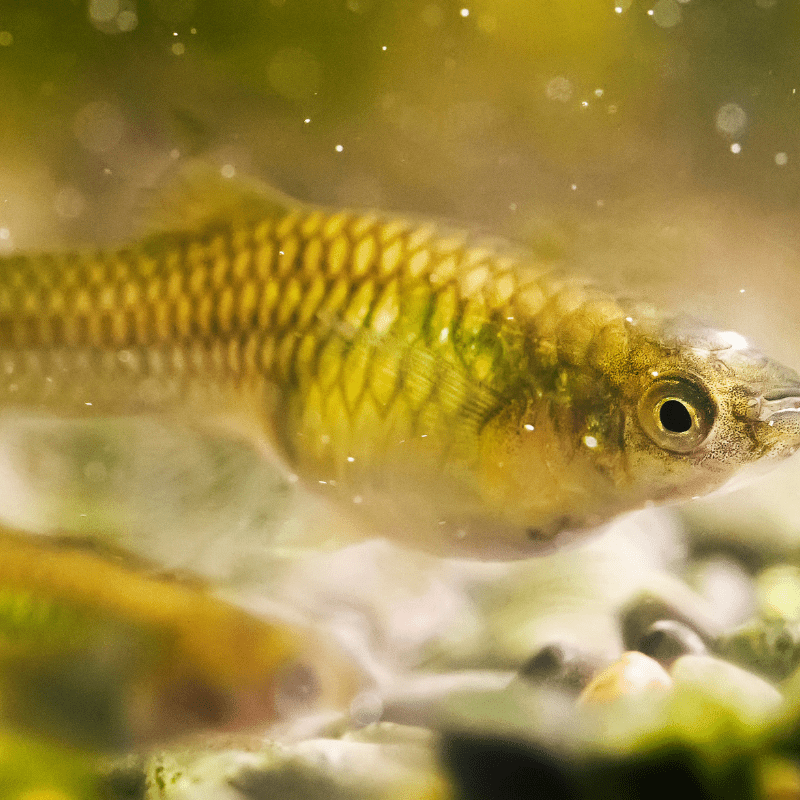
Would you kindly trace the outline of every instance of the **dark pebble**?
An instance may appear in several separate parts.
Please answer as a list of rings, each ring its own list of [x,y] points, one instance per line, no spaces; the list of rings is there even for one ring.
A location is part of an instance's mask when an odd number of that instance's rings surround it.
[[[680,604],[685,607],[679,608],[660,597],[649,592],[643,592],[626,605],[620,612],[620,622],[623,641],[626,650],[636,650],[645,635],[655,623],[667,620],[674,620],[694,631],[706,645],[710,644],[720,632],[699,614],[693,614],[687,601]]]
[[[635,649],[649,656],[665,666],[669,665],[677,658],[684,655],[702,655],[706,653],[707,649],[702,639],[693,629],[682,623],[674,620],[659,620],[651,625],[645,632]]]
[[[578,694],[589,682],[600,667],[596,660],[571,645],[560,643],[545,645],[519,669],[519,677],[534,685],[545,685],[558,687]]]
[[[780,681],[791,675],[800,664],[800,626],[797,622],[784,620],[761,620],[741,627],[719,638],[717,648],[722,657],[774,680]]]

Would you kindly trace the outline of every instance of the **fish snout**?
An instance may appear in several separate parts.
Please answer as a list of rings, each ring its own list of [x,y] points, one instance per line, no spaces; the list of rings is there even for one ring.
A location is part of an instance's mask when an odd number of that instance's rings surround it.
[[[792,382],[768,389],[763,393],[757,405],[756,420],[760,423],[761,433],[757,438],[761,439],[773,456],[788,457],[800,449],[800,382]]]

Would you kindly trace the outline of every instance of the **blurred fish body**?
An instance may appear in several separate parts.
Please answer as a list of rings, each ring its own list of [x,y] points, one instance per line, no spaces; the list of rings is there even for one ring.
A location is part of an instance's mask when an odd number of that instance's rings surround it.
[[[109,252],[13,255],[0,260],[0,390],[3,406],[73,415],[153,412],[189,414],[201,422],[224,419],[265,445],[287,472],[373,521],[381,533],[429,550],[502,558],[527,555],[559,542],[559,534],[591,528],[628,509],[706,494],[753,464],[775,462],[800,446],[800,377],[761,355],[736,334],[711,330],[628,304],[530,256],[429,225],[378,214],[327,212],[300,206],[232,180],[194,189],[193,199],[170,202],[172,221],[137,243]]]
[[[138,746],[199,730],[233,731],[269,724],[292,714],[345,707],[358,690],[359,672],[333,643],[307,626],[258,618],[212,595],[204,585],[154,573],[137,561],[46,537],[29,537],[0,526],[0,729],[33,731],[96,750]]]

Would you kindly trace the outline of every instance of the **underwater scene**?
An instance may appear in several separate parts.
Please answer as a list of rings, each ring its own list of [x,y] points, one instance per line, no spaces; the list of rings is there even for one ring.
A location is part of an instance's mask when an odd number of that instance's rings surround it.
[[[790,0],[75,0],[0,0],[0,800],[461,800],[646,798],[660,792],[721,800],[800,800],[800,492],[800,95],[800,7]]]

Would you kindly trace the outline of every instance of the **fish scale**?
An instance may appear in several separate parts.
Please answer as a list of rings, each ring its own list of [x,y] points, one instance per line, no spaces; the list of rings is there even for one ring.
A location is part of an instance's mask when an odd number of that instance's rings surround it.
[[[386,533],[417,531],[410,540],[425,547],[444,539],[475,544],[512,541],[522,554],[566,530],[591,527],[630,507],[705,493],[766,453],[772,460],[794,451],[800,427],[787,387],[799,384],[796,375],[719,333],[690,327],[677,347],[675,323],[619,301],[582,280],[527,256],[430,225],[372,213],[326,212],[254,196],[230,183],[216,190],[235,202],[195,221],[190,213],[172,229],[116,251],[59,255],[17,255],[0,259],[0,382],[9,406],[78,415],[146,410],[189,414],[203,422],[236,417],[292,474],[372,516]],[[686,430],[667,430],[658,414],[673,390],[691,422]],[[771,402],[783,417],[755,418],[753,408],[769,412]],[[781,399],[764,389],[777,380]]]
[[[440,467],[445,455],[475,461],[482,424],[519,388],[543,377],[520,371],[531,359],[519,346],[525,332],[537,329],[531,310],[537,310],[555,347],[554,318],[561,311],[562,285],[531,282],[517,297],[516,261],[470,245],[461,237],[437,238],[434,227],[372,216],[294,212],[281,217],[242,225],[214,225],[196,234],[156,235],[137,246],[114,252],[4,258],[0,263],[0,340],[10,405],[78,408],[81,397],[96,413],[172,404],[210,387],[248,392],[261,404],[265,387],[277,387],[278,402],[260,409],[263,426],[286,453],[293,468],[313,479],[350,473],[380,478],[381,459],[400,442],[425,436],[425,458]],[[579,308],[574,287],[566,310]]]

